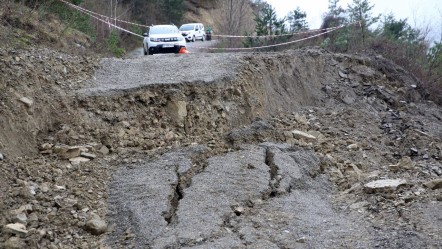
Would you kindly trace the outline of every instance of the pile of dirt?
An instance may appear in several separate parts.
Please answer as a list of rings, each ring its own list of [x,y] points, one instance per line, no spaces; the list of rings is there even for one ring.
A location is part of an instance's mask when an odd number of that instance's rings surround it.
[[[402,69],[381,57],[329,53],[318,48],[278,53],[232,54],[200,54],[156,56],[125,60],[106,59],[99,63],[97,59],[71,56],[47,50],[0,50],[2,67],[0,133],[0,225],[2,229],[0,244],[7,248],[21,247],[66,248],[94,248],[108,244],[115,248],[172,247],[219,248],[283,248],[288,246],[341,248],[388,247],[440,247],[442,192],[442,112],[440,106],[422,99],[418,91],[420,83]]]

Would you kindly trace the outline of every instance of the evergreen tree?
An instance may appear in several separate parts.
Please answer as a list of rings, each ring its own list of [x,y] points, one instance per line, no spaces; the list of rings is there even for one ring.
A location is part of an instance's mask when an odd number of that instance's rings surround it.
[[[163,9],[163,14],[165,18],[164,22],[167,23],[172,23],[178,25],[182,20],[184,12],[184,1],[182,0],[163,0],[161,3],[162,11]]]
[[[380,16],[373,16],[372,11],[372,10],[374,6],[373,4],[372,6],[368,0],[353,0],[352,4],[348,4],[348,10],[347,10],[350,18],[350,22],[360,22],[361,31],[362,39],[363,44],[365,45],[366,39],[369,32],[368,28],[379,20]]]
[[[332,16],[336,18],[340,16],[346,11],[341,7],[339,5],[339,1],[341,0],[329,0],[328,11],[327,15],[328,15]]]
[[[303,11],[298,7],[294,10],[289,12],[289,13],[286,18],[289,23],[290,27],[290,32],[297,32],[308,29],[308,24],[306,20],[307,15],[305,11]]]
[[[255,30],[256,30],[257,35],[277,35],[283,33],[285,29],[285,25],[284,24],[285,20],[283,19],[278,19],[276,13],[275,9],[269,4],[267,3],[263,3],[260,10],[258,10],[258,14],[255,15],[256,26]]]
[[[381,35],[386,38],[393,40],[399,40],[406,36],[407,30],[409,27],[408,22],[407,24],[407,19],[404,19],[396,20],[393,14],[389,14],[383,18],[382,25]]]

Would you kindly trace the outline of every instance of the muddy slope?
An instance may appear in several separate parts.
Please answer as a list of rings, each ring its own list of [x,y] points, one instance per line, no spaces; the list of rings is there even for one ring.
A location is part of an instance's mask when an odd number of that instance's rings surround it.
[[[411,75],[383,58],[328,53],[317,48],[284,53],[252,54],[191,54],[183,56],[154,56],[127,60],[105,59],[95,74],[96,59],[71,57],[49,51],[1,51],[4,79],[1,86],[2,108],[0,136],[2,202],[0,206],[2,232],[0,244],[22,243],[32,248],[85,248],[107,245],[113,248],[181,248],[289,248],[294,245],[303,248],[364,248],[369,247],[404,248],[441,247],[440,218],[441,200],[442,115],[440,107],[422,100],[418,92],[419,84]],[[402,185],[383,189],[370,189],[365,184],[382,179],[399,179]],[[12,230],[5,226],[16,223],[22,224],[27,232]],[[90,223],[105,224],[104,228],[92,229]]]

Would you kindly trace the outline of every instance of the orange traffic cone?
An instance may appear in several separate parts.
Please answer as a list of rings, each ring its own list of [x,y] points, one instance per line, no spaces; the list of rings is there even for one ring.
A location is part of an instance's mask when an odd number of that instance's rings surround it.
[[[187,50],[185,47],[181,47],[180,51],[179,49],[179,54],[187,54],[190,52],[188,51]]]

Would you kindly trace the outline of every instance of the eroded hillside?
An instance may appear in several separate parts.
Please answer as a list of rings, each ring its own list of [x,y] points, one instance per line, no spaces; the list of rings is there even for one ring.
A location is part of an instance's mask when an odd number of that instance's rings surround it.
[[[72,57],[47,50],[23,51],[2,50],[0,54],[2,63],[0,152],[3,158],[1,162],[1,224],[3,228],[0,240],[7,249],[15,245],[34,248],[94,248],[100,246],[115,248],[319,248],[366,247],[407,248],[440,247],[442,168],[442,114],[441,107],[420,98],[418,82],[404,70],[383,58],[330,53],[316,48],[280,53],[230,54],[199,54],[156,56],[125,60]]]

